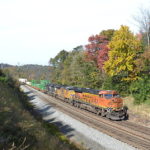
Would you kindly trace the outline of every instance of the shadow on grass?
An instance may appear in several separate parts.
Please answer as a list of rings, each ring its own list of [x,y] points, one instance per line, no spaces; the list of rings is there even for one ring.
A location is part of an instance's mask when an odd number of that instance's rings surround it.
[[[40,107],[40,109],[36,104],[38,103],[38,99],[37,101],[35,95],[30,96],[29,94],[28,96],[30,105],[31,103],[34,109],[32,113],[36,119],[44,120],[46,127],[51,134],[56,135],[60,137],[62,137],[61,134],[67,136],[65,137],[69,138],[75,135],[73,133],[74,129],[72,127],[66,124],[62,121],[58,120],[57,117],[54,116],[54,113],[57,113],[55,109],[53,109],[53,107],[48,104],[46,104],[42,106],[42,103]],[[31,102],[31,100],[35,99],[34,103]]]
[[[59,127],[60,131],[69,138],[73,136],[74,136],[73,131],[75,130],[73,128],[68,125],[64,125],[62,122],[58,121],[57,121],[53,123],[55,124],[55,125]]]
[[[70,126],[65,124],[61,121],[56,120],[56,118],[52,118],[47,120],[46,121],[46,122],[51,123],[58,127],[60,132],[64,134],[65,136],[69,138],[75,135],[73,133],[74,129]]]
[[[42,118],[44,117],[46,122],[52,124],[53,124],[58,127],[59,131],[65,135],[65,136],[69,138],[75,135],[73,133],[74,129],[70,126],[65,124],[61,121],[60,121],[55,117],[51,116],[55,113],[57,112],[53,109],[53,108],[52,106],[45,104],[47,105],[43,106],[45,108],[40,109],[36,109],[36,112],[40,114],[42,117]]]
[[[73,149],[71,150],[78,149],[73,145],[72,145],[61,138],[62,136],[57,128],[52,124],[42,120],[42,115],[41,115],[35,111],[34,107],[31,102],[31,100],[35,99],[35,95],[30,96],[30,98],[22,91],[20,91],[19,87],[18,87],[14,85],[10,85],[10,83],[1,83],[0,81],[0,150],[11,150],[9,149],[18,150],[24,149],[33,150],[68,150]],[[42,110],[44,113],[52,107],[48,107]],[[53,111],[50,113],[53,114]]]

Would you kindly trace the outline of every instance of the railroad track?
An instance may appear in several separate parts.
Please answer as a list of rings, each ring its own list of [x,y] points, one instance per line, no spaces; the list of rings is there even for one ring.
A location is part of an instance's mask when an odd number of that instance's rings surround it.
[[[137,125],[127,121],[111,121],[105,118],[103,118],[94,114],[95,113],[89,113],[89,112],[82,109],[77,108],[70,105],[69,104],[62,101],[50,96],[35,90],[30,87],[25,86],[29,89],[32,90],[34,94],[38,95],[41,99],[48,102],[55,107],[60,109],[63,112],[84,123],[96,129],[121,141],[131,145],[139,149],[146,150],[150,150],[150,129],[142,126]]]
[[[129,128],[138,132],[140,131],[140,133],[147,135],[149,138],[150,136],[150,128],[139,125],[128,121],[124,121],[120,122],[116,122],[120,125],[125,126]]]

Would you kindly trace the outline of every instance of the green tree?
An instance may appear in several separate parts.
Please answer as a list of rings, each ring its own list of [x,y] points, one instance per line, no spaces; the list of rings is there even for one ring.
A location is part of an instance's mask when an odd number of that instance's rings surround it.
[[[98,88],[102,86],[103,81],[100,77],[101,73],[100,71],[94,63],[95,62],[89,61],[87,61],[86,57],[85,52],[82,47],[79,46],[75,48],[70,52],[68,54],[64,61],[62,63],[58,63],[57,67],[53,67],[52,76],[51,78],[52,82],[61,84],[66,85],[71,85],[81,87],[83,87]]]
[[[103,81],[102,80],[100,77],[101,73],[99,69],[97,67],[93,61],[88,61],[86,60],[86,56],[84,51],[81,51],[81,52],[77,54],[77,55],[73,57],[73,62],[72,60],[70,71],[71,71],[72,81],[73,79],[76,83],[74,85],[82,87],[97,88],[99,88],[102,84]]]
[[[135,60],[140,49],[141,48],[140,41],[136,39],[136,37],[129,29],[129,27],[125,26],[121,26],[121,28],[117,31],[115,32],[114,36],[109,44],[110,51],[109,52],[109,60],[105,62],[104,68],[107,74],[111,76],[120,75],[124,76],[121,78],[124,80],[132,81],[130,80],[136,80],[137,78],[137,71],[135,63]]]
[[[55,57],[50,59],[49,62],[49,64],[53,66],[53,67],[57,67],[58,66],[65,61],[65,60],[69,53],[67,51],[63,50],[59,52]]]
[[[130,87],[130,91],[131,93],[135,99],[134,103],[136,104],[140,104],[146,101],[149,101],[150,104],[150,92],[149,94],[150,88],[150,77],[149,75],[145,75],[147,76],[144,76],[140,79],[136,81],[133,82]]]
[[[129,94],[129,89],[130,83],[128,83],[125,81],[120,80],[122,79],[122,76],[120,75],[116,75],[112,77],[108,76],[105,77],[104,80],[102,87],[102,89],[107,90],[111,90],[109,89],[114,90],[115,90],[119,92],[122,96],[125,96]]]
[[[61,79],[61,75],[62,71],[64,68],[64,63],[67,58],[69,54],[70,53],[64,50],[63,50],[61,51],[53,58],[51,58],[49,62],[50,66],[52,66],[52,68],[50,80],[55,83],[62,84]]]
[[[107,30],[103,30],[99,33],[101,34],[99,35],[106,36],[110,42],[113,36],[114,36],[115,30],[113,29],[109,29]]]

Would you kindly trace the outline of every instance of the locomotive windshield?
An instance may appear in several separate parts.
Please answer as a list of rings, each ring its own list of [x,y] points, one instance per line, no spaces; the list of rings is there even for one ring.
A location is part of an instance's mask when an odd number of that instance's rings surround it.
[[[114,96],[111,94],[104,94],[104,96],[106,99],[110,99]]]
[[[121,96],[118,94],[104,94],[104,96],[106,99],[117,98]]]
[[[113,94],[114,99],[115,98],[119,98],[121,96],[118,94]]]

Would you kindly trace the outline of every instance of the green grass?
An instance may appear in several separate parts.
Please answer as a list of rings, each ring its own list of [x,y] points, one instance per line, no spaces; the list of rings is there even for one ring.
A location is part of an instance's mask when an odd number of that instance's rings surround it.
[[[60,133],[58,128],[52,124],[43,121],[41,116],[34,112],[33,109],[32,105],[28,103],[27,98],[28,97],[21,92],[20,92],[18,88],[12,87],[9,86],[5,83],[0,82],[0,149],[5,150],[18,150],[22,149],[35,150],[75,150],[79,149],[74,144],[70,143],[66,137],[62,134]]]

